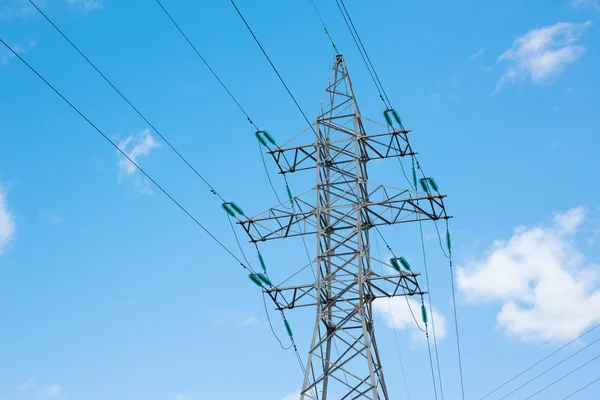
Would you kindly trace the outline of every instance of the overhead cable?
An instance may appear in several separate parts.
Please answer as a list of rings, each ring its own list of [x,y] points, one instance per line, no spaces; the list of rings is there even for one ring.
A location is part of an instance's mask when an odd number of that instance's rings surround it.
[[[364,46],[356,28],[346,7],[343,0],[336,0],[336,3],[341,13],[361,56],[378,91],[380,98],[388,109],[392,108],[391,104],[379,77]]]
[[[248,113],[237,99],[225,84],[191,40],[187,34],[183,30],[174,18],[163,5],[160,0],[155,0],[161,9],[185,40],[208,69],[214,77],[240,110],[245,116],[249,123],[255,128],[257,133],[261,131],[251,118]],[[280,198],[274,186],[266,166],[262,152],[261,153],[261,158],[269,184],[273,192],[280,203],[282,203]],[[287,186],[287,179],[284,174],[284,178]],[[260,148],[260,142],[259,144],[259,150]]]
[[[225,203],[225,200],[216,190],[199,172],[171,143],[139,110],[99,69],[66,35],[37,5],[34,1],[28,0],[37,10],[52,26],[79,54],[109,85],[150,127],[169,147],[204,183],[208,187],[212,193],[216,195]]]
[[[498,400],[502,400],[521,389],[530,383],[538,379],[545,374],[580,353],[596,343],[600,341],[600,337],[571,355],[550,367],[526,382],[519,386],[515,389],[502,397]]]
[[[582,391],[592,385],[600,381],[600,378],[598,378],[593,381],[580,388],[574,392],[573,392],[561,400],[566,400],[570,398],[576,394]]]
[[[246,117],[249,123],[252,124],[258,131],[258,128],[245,110],[223,82],[210,65],[202,55],[193,43],[181,28],[159,0],[155,0],[169,19],[191,47],[216,79],[242,112]]]
[[[88,118],[32,66],[24,59],[9,45],[1,38],[0,42],[39,78],[95,130],[148,179],[195,223],[219,245],[223,249],[245,269],[249,270],[249,266],[247,266],[212,233],[201,223],[182,205],[142,168],[126,153]]]
[[[547,385],[535,393],[525,399],[526,400],[528,400],[534,397],[566,378],[592,362],[595,361],[600,358],[600,354],[592,359],[581,365],[575,369],[566,374]]]
[[[334,50],[336,55],[339,55],[339,52],[335,43],[330,33],[327,28],[323,19],[318,9],[314,0],[310,0],[317,16],[321,23],[325,33],[327,36]]]
[[[313,125],[310,121],[294,96],[283,78],[271,60],[269,56],[250,26],[239,9],[234,0],[229,0],[235,9],[249,32],[252,36],[272,68],[285,88],[287,92],[293,101],[305,120],[311,128],[316,135],[316,132]]]
[[[581,339],[586,335],[590,333],[599,327],[600,327],[600,323],[598,323],[575,338],[569,342],[559,348],[538,361],[533,364],[521,372],[506,381],[479,399],[482,400],[488,397],[497,391],[529,371],[540,364],[561,351]]]

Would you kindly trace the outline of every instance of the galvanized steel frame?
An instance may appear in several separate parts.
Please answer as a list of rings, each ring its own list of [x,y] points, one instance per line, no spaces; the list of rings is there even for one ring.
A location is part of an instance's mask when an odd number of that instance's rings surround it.
[[[377,275],[371,268],[372,261],[384,263],[371,257],[369,232],[374,226],[447,218],[442,194],[422,193],[368,183],[367,164],[369,160],[414,155],[405,129],[370,135],[366,134],[343,56],[337,55],[316,123],[316,141],[309,145],[269,150],[283,174],[316,168],[317,184],[314,189],[295,198],[293,212],[280,205],[254,217],[239,221],[253,243],[302,235],[315,234],[317,239],[316,280],[310,284],[290,286],[276,286],[265,290],[280,310],[311,306],[318,308],[301,395],[301,400],[334,398],[345,399],[389,399],[374,332],[372,305],[376,298],[424,294],[417,281],[418,274],[406,272],[385,276]],[[316,204],[306,199],[309,194],[316,194]],[[383,282],[391,283],[393,290],[387,291]]]

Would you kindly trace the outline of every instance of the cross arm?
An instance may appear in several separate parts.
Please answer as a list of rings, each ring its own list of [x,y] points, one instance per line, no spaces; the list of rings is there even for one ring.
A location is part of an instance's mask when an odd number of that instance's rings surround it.
[[[363,152],[367,160],[373,160],[394,157],[399,157],[418,154],[413,152],[407,137],[408,130],[395,130],[391,132],[360,136],[358,140],[359,145],[363,147]],[[311,169],[317,167],[317,151],[316,143],[305,145],[282,148],[278,148],[268,151],[279,167],[282,174]],[[355,137],[352,131],[348,130],[348,136],[342,139],[333,140],[321,145],[328,147],[336,154],[354,156],[353,150],[347,150],[356,142]],[[327,160],[333,165],[349,161],[343,157],[338,160]],[[338,130],[345,129],[337,125],[330,124]],[[331,122],[323,121],[322,124],[326,126]]]
[[[312,284],[284,287],[272,287],[263,291],[271,297],[278,310],[292,309],[295,308],[316,306],[321,295],[321,302],[347,302],[359,300],[355,291],[350,291],[338,293],[335,297],[329,299],[323,298],[323,294],[327,292],[324,288],[324,280],[317,281]],[[420,288],[417,282],[418,273],[401,273],[393,275],[382,276],[371,271],[364,281],[368,287],[368,300],[372,301],[378,298],[389,298],[402,295],[417,295],[426,294]],[[358,284],[358,280],[355,276],[355,284]],[[385,288],[389,285],[390,289]]]
[[[317,233],[317,210],[321,213],[326,211],[329,216],[329,225],[321,228],[326,232],[337,232],[356,228],[349,216],[357,211],[353,204],[340,202],[339,206],[334,205],[327,210],[318,210],[310,203],[304,200],[305,194],[295,198],[296,207],[292,210],[286,209],[281,205],[270,209],[257,216],[238,221],[250,238],[250,242],[255,242],[313,234]],[[364,203],[359,205],[369,226],[376,226],[427,220],[436,220],[448,218],[443,200],[447,196],[443,194],[422,193],[388,187],[381,185],[369,185],[374,187],[368,194]],[[354,196],[349,191],[347,196]]]

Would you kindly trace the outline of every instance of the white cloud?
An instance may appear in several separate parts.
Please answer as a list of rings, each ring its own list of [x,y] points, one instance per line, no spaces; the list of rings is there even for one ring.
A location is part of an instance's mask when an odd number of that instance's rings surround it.
[[[66,0],[67,4],[68,4],[74,7],[79,7],[85,10],[86,11],[91,11],[102,8],[102,1],[100,0]]]
[[[36,382],[31,379],[29,379],[23,383],[18,387],[19,391],[26,391],[34,387]]]
[[[0,4],[0,19],[26,18],[32,14],[35,10],[27,0],[3,0]]]
[[[458,269],[457,278],[459,289],[468,300],[474,302],[501,302],[502,306],[497,318],[498,323],[508,334],[524,340],[565,341],[575,338],[591,325],[600,321],[600,266],[587,261],[574,239],[585,219],[584,209],[579,207],[554,215],[552,226],[518,227],[509,241],[497,241],[488,252],[481,257]]]
[[[400,330],[411,330],[414,339],[418,340],[424,338],[423,334],[416,325],[415,318],[423,328],[423,324],[421,318],[421,303],[411,298],[395,297],[390,299],[384,298],[379,298],[374,301],[373,306],[373,310],[383,318],[387,326],[393,329]],[[440,340],[444,338],[446,333],[446,323],[445,318],[434,309],[433,312],[428,309],[430,329],[432,318],[435,325],[437,339]]]
[[[250,326],[259,326],[264,325],[264,322],[260,319],[254,316],[251,316],[245,319],[246,320],[241,321],[240,325],[243,327]]]
[[[583,35],[587,27],[591,26],[591,20],[584,23],[571,23],[561,22],[551,26],[533,30],[515,40],[511,48],[504,52],[499,58],[499,62],[506,62],[508,66],[506,72],[502,75],[495,91],[499,91],[501,87],[507,83],[512,83],[529,78],[533,84],[541,83],[558,74],[568,65],[578,60],[585,51],[585,47],[575,44]]]
[[[300,393],[298,390],[297,392],[284,396],[281,400],[300,400]]]
[[[478,59],[485,53],[486,49],[487,48],[481,48],[475,53],[470,56],[470,60],[473,61],[477,60]]]
[[[239,311],[226,310],[219,313],[219,316],[212,320],[213,324],[220,326],[233,326],[237,328],[249,328],[263,326],[267,326],[267,321],[252,315],[248,315]]]
[[[600,7],[599,2],[598,0],[572,0],[570,3],[571,6],[578,9],[583,8],[591,8],[597,10],[595,11],[600,11]]]
[[[132,135],[120,142],[118,146],[131,160],[137,164],[140,157],[149,156],[152,150],[159,147],[159,143],[154,140],[148,128],[137,135]],[[128,176],[135,176],[135,183],[139,190],[143,193],[149,194],[152,193],[146,180],[142,180],[136,173],[137,167],[119,152],[119,160],[118,164],[119,170],[119,182],[122,182],[123,177]]]
[[[40,218],[46,222],[53,224],[58,225],[65,223],[65,218],[53,211],[49,212],[43,212],[40,214]]]
[[[8,209],[6,198],[6,193],[0,186],[0,255],[2,255],[6,248],[6,247],[11,241],[14,236],[15,232],[15,227],[14,216]]]
[[[21,19],[25,19],[38,14],[38,11],[31,4],[28,0],[0,0],[0,20]],[[42,10],[47,6],[59,6],[65,4],[70,8],[82,10],[86,12],[91,12],[102,8],[102,0],[71,0],[57,1],[37,0],[36,3]],[[60,5],[56,3],[61,3]]]
[[[49,396],[54,397],[59,396],[62,392],[63,390],[61,386],[57,384],[53,384],[45,388],[45,391]]]

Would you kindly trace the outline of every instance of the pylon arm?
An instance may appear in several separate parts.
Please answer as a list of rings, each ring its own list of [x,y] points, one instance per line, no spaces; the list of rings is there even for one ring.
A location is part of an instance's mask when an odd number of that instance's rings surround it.
[[[365,197],[368,201],[359,205],[366,216],[367,226],[376,226],[427,220],[436,220],[448,218],[443,201],[445,194],[429,194],[369,184],[369,191]],[[317,233],[317,215],[324,211],[318,210],[313,206],[303,199],[310,191],[295,199],[296,210],[285,209],[282,205],[270,209],[255,217],[238,221],[243,227],[252,242],[263,241],[312,234]],[[356,213],[356,206],[340,200],[340,205],[333,204],[328,211],[329,217],[329,225],[322,228],[327,233],[340,233],[345,230],[356,229],[356,226],[350,217]],[[335,193],[338,198],[355,197],[354,193],[347,188],[343,191],[343,185],[336,186],[332,185],[328,189]]]
[[[413,152],[407,137],[408,130],[395,130],[391,132],[360,136],[358,142],[363,148],[362,154],[366,155],[364,160],[372,160],[418,154]],[[268,151],[278,165],[282,174],[317,168],[316,142],[308,145],[285,148],[279,148]],[[330,141],[321,145],[322,148],[328,148],[332,154],[336,154],[335,158],[328,161],[330,166],[336,166],[355,161],[355,151],[353,146],[357,142],[353,132],[344,127],[329,121],[320,121],[323,125],[333,128],[339,131],[348,133],[348,137]],[[350,157],[342,157],[346,155]]]
[[[339,292],[336,296],[328,300],[322,297],[327,291],[324,288],[324,283],[316,282],[309,285],[292,286],[280,288],[276,287],[264,290],[271,298],[277,306],[276,310],[283,310],[304,307],[316,306],[319,300],[318,297],[322,296],[321,302],[340,303],[358,301],[358,295],[356,291]],[[380,298],[389,298],[404,295],[417,295],[426,294],[420,288],[416,278],[421,274],[415,273],[401,273],[393,275],[382,276],[375,273],[371,272],[368,278],[364,278],[365,282],[369,288],[366,300],[370,301]],[[352,287],[352,281],[357,284],[357,278],[348,280],[348,288]],[[342,284],[343,282],[337,280],[337,284]],[[385,288],[391,286],[389,290]]]

